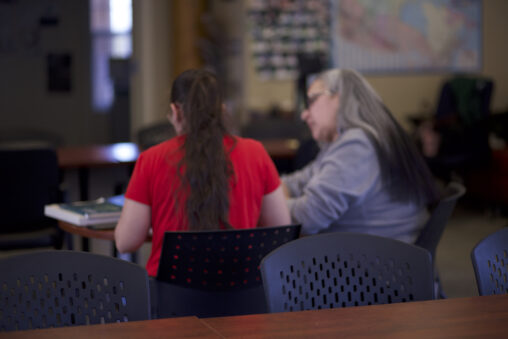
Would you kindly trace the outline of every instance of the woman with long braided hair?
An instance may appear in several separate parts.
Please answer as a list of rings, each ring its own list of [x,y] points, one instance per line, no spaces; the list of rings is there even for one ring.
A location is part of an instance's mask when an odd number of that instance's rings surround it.
[[[147,265],[148,274],[154,277],[157,273],[164,231],[222,229],[285,225],[290,223],[289,211],[286,206],[277,170],[261,143],[254,140],[237,137],[230,134],[225,124],[223,98],[215,75],[205,70],[188,70],[179,75],[172,85],[169,119],[175,129],[177,136],[145,151],[139,157],[125,195],[125,202],[120,220],[115,230],[116,246],[120,252],[129,252],[137,250],[143,244],[150,227],[152,228],[152,249]]]

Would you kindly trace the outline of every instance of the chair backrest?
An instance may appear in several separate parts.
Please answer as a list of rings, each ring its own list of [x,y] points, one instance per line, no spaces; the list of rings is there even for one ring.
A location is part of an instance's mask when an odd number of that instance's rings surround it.
[[[269,312],[281,312],[403,302],[433,299],[433,273],[430,253],[422,248],[396,240],[366,234],[339,232],[334,232],[301,238],[278,248],[264,258],[261,263],[261,271]]]
[[[300,233],[301,225],[289,225],[287,226],[234,230],[227,230],[188,232],[166,232],[164,239],[157,278],[152,282],[155,290],[159,291],[157,311],[158,317],[194,315],[201,317],[206,317],[267,312],[259,268],[259,264],[262,258],[274,249],[297,238]]]
[[[20,147],[0,147],[0,186],[2,190],[0,197],[0,213],[2,217],[0,221],[0,250],[9,250],[25,248],[48,247],[61,248],[63,240],[63,232],[57,226],[56,220],[44,217],[44,205],[62,201],[62,194],[59,188],[60,178],[57,158],[55,149],[45,147],[24,149],[25,145]],[[34,144],[29,147],[36,147]]]
[[[59,171],[56,153],[54,149],[42,148],[40,149],[0,149],[0,176],[2,191],[0,198],[0,212],[2,216],[0,233],[18,232],[24,230],[39,229],[55,222],[44,216],[44,205],[58,202],[59,184]]]
[[[63,251],[52,250],[9,257],[0,260],[0,330],[5,331],[118,322],[138,320],[150,319],[149,286],[146,270],[137,265],[114,258],[85,252]]]
[[[480,295],[504,294],[508,293],[508,228],[504,228],[481,240],[473,249],[471,253],[471,257],[475,273],[478,290]]]
[[[444,195],[432,212],[429,219],[420,234],[415,243],[415,245],[426,248],[431,254],[434,261],[437,247],[449,219],[456,205],[458,199],[464,195],[466,191],[465,187],[461,184],[456,182],[450,182],[445,190]]]
[[[251,138],[258,140],[283,139],[295,139],[299,140],[309,136],[309,131],[307,126],[299,119],[288,119],[281,117],[265,115],[263,113],[262,117],[257,118],[255,117],[245,125],[241,129],[240,133],[242,137]]]
[[[158,122],[142,128],[137,132],[137,140],[139,147],[143,150],[145,150],[152,146],[156,145],[169,139],[175,136],[175,132],[173,127],[167,120],[163,120],[165,121]]]

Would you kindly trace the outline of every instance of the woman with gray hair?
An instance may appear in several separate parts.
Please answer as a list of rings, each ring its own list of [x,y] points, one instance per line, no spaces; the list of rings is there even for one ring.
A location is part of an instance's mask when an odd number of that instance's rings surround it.
[[[414,242],[428,217],[427,206],[437,201],[438,193],[433,178],[424,161],[412,141],[385,106],[377,93],[358,72],[345,69],[334,69],[320,73],[311,84],[307,92],[308,100],[307,107],[302,113],[302,118],[308,125],[314,138],[320,145],[321,150],[314,161],[301,170],[281,178],[293,221],[302,224],[303,234],[337,231],[360,232],[393,238],[410,243]]]

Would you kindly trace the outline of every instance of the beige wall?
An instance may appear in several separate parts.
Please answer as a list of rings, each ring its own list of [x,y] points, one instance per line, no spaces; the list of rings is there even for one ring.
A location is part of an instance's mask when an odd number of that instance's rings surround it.
[[[508,68],[507,64],[508,56],[508,22],[507,18],[508,10],[508,1],[504,0],[484,0],[484,23],[483,27],[484,47],[484,52],[483,56],[484,60],[483,74],[492,77],[495,81],[495,90],[492,107],[494,111],[504,110],[508,110]]]
[[[148,1],[134,0],[134,60],[138,67],[133,77],[132,94],[132,130],[136,131],[139,127],[165,117],[166,101],[172,75],[171,59],[176,56],[171,51],[170,0],[152,0]],[[238,121],[245,122],[249,120],[245,112],[249,110],[266,110],[273,105],[289,110],[293,108],[296,94],[293,81],[262,81],[257,76],[250,58],[250,42],[245,30],[245,20],[240,20],[230,13],[242,13],[245,17],[245,6],[243,2],[216,2],[213,11],[223,29],[228,41],[244,38],[241,50],[242,58],[229,56],[234,62],[228,61],[229,75],[238,79],[231,79],[232,84],[237,82],[235,94],[242,97],[234,106]],[[508,45],[505,40],[508,33],[508,21],[505,16],[508,11],[508,0],[484,0],[483,5],[483,66],[481,74],[494,78],[495,88],[492,105],[493,111],[504,111],[508,109],[508,68],[505,64],[508,59]],[[389,76],[367,76],[368,79],[384,99],[387,105],[402,124],[408,126],[406,115],[420,112],[425,108],[433,110],[441,84],[451,74],[405,74]]]
[[[508,58],[508,46],[507,42],[508,28],[508,21],[506,17],[508,10],[508,0],[484,0],[483,5],[483,68],[481,74],[493,78],[496,86],[493,98],[492,109],[496,111],[508,109],[508,68],[505,63]],[[426,106],[434,107],[442,81],[451,74],[438,74],[416,75],[408,74],[406,75],[382,76],[368,76],[367,78],[379,93],[397,118],[403,125],[407,126],[406,115],[420,111]],[[273,104],[277,104],[283,107],[294,104],[295,91],[294,83],[289,81],[261,81],[255,73],[253,65],[249,57],[249,42],[247,37],[245,44],[246,69],[245,73],[247,82],[246,87],[245,100],[247,109],[267,109]]]
[[[132,57],[134,69],[131,79],[131,133],[135,138],[135,133],[142,127],[165,118],[167,111],[167,96],[169,92],[172,73],[171,68],[172,55],[171,50],[171,39],[169,18],[171,9],[170,2],[166,0],[133,0],[133,53]]]

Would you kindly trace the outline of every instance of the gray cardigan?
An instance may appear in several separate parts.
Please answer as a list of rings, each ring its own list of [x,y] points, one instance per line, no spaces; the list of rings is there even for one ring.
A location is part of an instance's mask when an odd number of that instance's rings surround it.
[[[281,177],[292,197],[288,203],[293,222],[302,224],[302,233],[307,234],[336,231],[359,232],[389,237],[410,243],[415,241],[428,216],[426,207],[418,204],[417,201],[393,201],[388,191],[390,185],[397,185],[397,179],[386,182],[382,179],[380,165],[374,145],[362,129],[354,128],[343,132],[336,141],[323,147],[315,160],[300,171]]]

